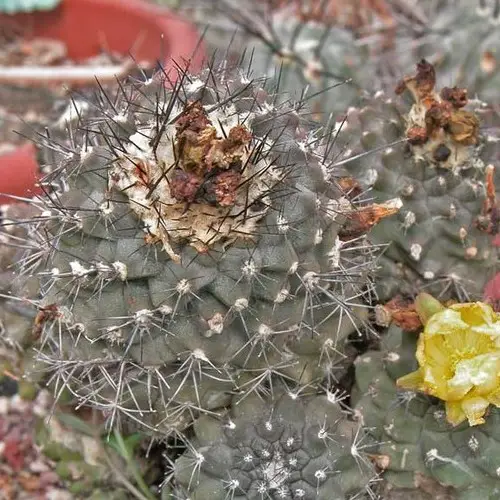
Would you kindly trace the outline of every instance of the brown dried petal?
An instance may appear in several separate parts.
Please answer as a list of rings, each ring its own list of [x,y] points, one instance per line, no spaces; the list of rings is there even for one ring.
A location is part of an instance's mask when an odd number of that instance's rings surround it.
[[[407,83],[405,79],[401,79],[403,80],[398,81],[394,91],[395,91],[396,95],[400,95],[401,94],[405,91],[407,87]]]
[[[178,148],[178,157],[180,163],[186,171],[190,171],[200,176],[204,176],[210,169],[206,160],[207,156],[213,145],[217,141],[216,136],[216,129],[212,127],[208,127],[197,133],[187,130],[179,137]]]
[[[428,94],[433,90],[436,83],[436,79],[435,70],[432,64],[431,64],[423,58],[417,65],[417,72],[415,78],[415,80],[421,92]]]
[[[177,131],[177,135],[188,129],[193,132],[200,132],[211,124],[201,102],[190,102],[176,122]]]
[[[426,112],[425,116],[425,120],[427,132],[429,136],[433,134],[436,130],[446,127],[445,126],[449,123],[451,118],[452,110],[450,103],[446,102],[440,103],[434,102]]]
[[[376,224],[384,218],[392,215],[398,212],[401,206],[401,200],[391,200],[381,204],[375,204],[359,208],[347,214],[347,218],[343,228],[339,232],[339,238],[354,238],[365,234]]]
[[[362,192],[361,186],[357,180],[352,177],[344,177],[336,180],[337,183],[342,190],[351,200],[359,196]]]
[[[500,205],[497,199],[494,172],[495,174],[495,167],[489,164],[486,168],[486,197],[484,201],[481,213],[478,217],[475,224],[481,230],[489,234],[496,236],[499,234],[500,228]]]
[[[407,132],[407,138],[409,143],[413,145],[422,145],[426,143],[428,139],[428,131],[423,127],[415,126],[410,128]]]
[[[425,102],[430,99],[431,103],[435,101],[433,94],[433,91],[436,81],[435,71],[433,66],[424,59],[422,59],[417,65],[417,71],[415,76],[408,76],[398,83],[395,89],[396,94],[401,94],[407,88],[413,92],[416,99]]]
[[[462,110],[455,110],[452,114],[448,125],[447,126],[447,130],[455,141],[464,145],[472,145],[477,144],[479,133],[479,119],[474,113]]]
[[[210,149],[206,154],[205,163],[206,161],[206,170],[210,171],[215,168],[228,169],[232,167],[236,164],[242,164],[244,155],[247,148],[250,144],[252,137],[251,133],[244,125],[237,125],[229,131],[227,138],[213,140]]]
[[[222,140],[223,144],[222,150],[226,153],[230,153],[236,148],[238,148],[244,145],[248,145],[252,139],[252,134],[248,128],[243,125],[237,125],[230,130],[227,139]]]
[[[233,171],[226,171],[228,172],[223,172],[216,177],[214,189],[216,195],[217,203],[221,206],[230,206],[235,203],[237,195],[237,191],[241,181],[241,174]]]
[[[444,87],[441,91],[440,95],[442,99],[447,101],[451,103],[455,109],[461,108],[465,106],[468,102],[467,91],[466,89],[455,87],[452,88],[448,87]]]
[[[202,181],[199,177],[192,173],[177,169],[174,173],[170,182],[170,193],[178,202],[193,202],[195,198]]]
[[[409,331],[410,332],[419,330],[423,326],[419,316],[416,310],[414,302],[405,300],[400,296],[397,296],[383,306],[384,310],[390,315],[392,322],[405,331]]]

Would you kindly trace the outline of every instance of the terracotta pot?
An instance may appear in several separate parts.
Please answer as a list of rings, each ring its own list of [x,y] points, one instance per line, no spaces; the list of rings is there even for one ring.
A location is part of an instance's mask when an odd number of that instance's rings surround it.
[[[204,48],[199,43],[200,35],[192,24],[165,9],[141,0],[64,0],[56,9],[46,12],[36,12],[28,14],[0,15],[0,22],[14,22],[28,31],[33,37],[43,37],[62,40],[68,48],[68,55],[72,60],[79,61],[96,55],[105,47],[112,52],[132,55],[137,62],[147,61],[152,63],[161,62],[171,79],[177,78],[178,66],[187,66],[188,61],[191,72],[199,69],[204,57]],[[36,149],[32,146],[23,146],[11,153],[0,156],[0,203],[9,203],[16,201],[4,195],[29,196],[35,194],[35,182],[38,169],[36,158]]]
[[[10,196],[29,197],[40,193],[40,189],[36,185],[37,178],[39,173],[39,166],[36,157],[36,147],[32,144],[25,144],[8,153],[0,155],[0,204],[9,204],[17,201]]]

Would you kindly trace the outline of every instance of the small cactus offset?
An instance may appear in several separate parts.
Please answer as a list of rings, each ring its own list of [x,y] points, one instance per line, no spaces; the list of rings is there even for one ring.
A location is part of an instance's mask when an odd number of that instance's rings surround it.
[[[155,434],[182,431],[201,413],[213,413],[229,404],[235,393],[242,399],[251,394],[268,393],[277,381],[298,387],[328,381],[348,358],[347,338],[365,323],[367,312],[362,299],[369,291],[375,250],[367,244],[364,234],[380,218],[396,212],[399,204],[392,202],[376,207],[360,206],[338,178],[329,140],[306,134],[300,114],[291,107],[277,106],[258,81],[249,80],[245,72],[211,68],[199,77],[184,74],[175,85],[158,78],[129,84],[92,113],[88,123],[82,126],[72,148],[47,139],[46,144],[62,158],[43,182],[48,194],[37,202],[42,214],[32,220],[32,246],[22,263],[23,273],[39,275],[41,299],[33,333],[42,366],[49,370],[56,395],[65,389],[80,403],[98,408],[106,414],[110,426],[124,422]]]
[[[475,498],[497,498],[500,493],[500,469],[498,433],[500,412],[500,401],[497,396],[500,386],[498,365],[500,316],[484,303],[458,303],[446,308],[427,294],[421,294],[417,299],[416,308],[425,326],[419,337],[393,325],[382,338],[381,351],[368,351],[355,361],[356,381],[350,400],[359,420],[379,444],[375,459],[384,472],[384,478],[390,489],[405,489],[410,492],[423,487],[427,477],[452,490],[454,498],[471,500]]]
[[[481,119],[490,120],[492,114],[487,106],[477,101],[469,101],[467,91],[456,87],[435,89],[436,77],[434,67],[424,59],[418,64],[415,75],[402,80],[395,91],[402,97],[393,97],[380,93],[367,100],[363,107],[349,109],[345,121],[335,123],[339,156],[346,169],[378,203],[398,195],[403,204],[397,216],[383,221],[372,230],[370,237],[375,244],[390,244],[380,260],[377,289],[380,300],[389,300],[399,293],[413,296],[423,289],[444,298],[453,298],[463,301],[480,298],[485,284],[495,273],[498,258],[492,242],[498,231],[498,201],[495,187],[500,179],[497,163],[500,142],[490,129],[481,130]],[[408,106],[403,100],[410,96],[414,104]]]
[[[376,498],[372,489],[377,477],[365,449],[364,434],[357,424],[345,416],[335,395],[303,395],[277,390],[272,398],[259,398],[254,395],[237,405],[220,420],[208,415],[201,416],[194,424],[195,438],[191,440],[185,453],[175,461],[173,476],[174,491],[169,498],[179,498],[224,500],[230,499],[293,498],[304,500],[340,500],[355,498]]]

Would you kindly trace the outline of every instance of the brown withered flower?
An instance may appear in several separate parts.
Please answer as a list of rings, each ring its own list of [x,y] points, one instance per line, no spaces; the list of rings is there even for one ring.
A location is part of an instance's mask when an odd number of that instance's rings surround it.
[[[419,330],[423,325],[417,312],[415,304],[413,300],[408,300],[398,295],[390,301],[385,304],[377,306],[376,315],[380,318],[384,318],[384,321],[388,324],[380,326],[387,326],[392,323],[399,327],[404,331],[413,332]]]
[[[218,137],[217,130],[208,118],[207,112],[201,104],[196,102],[189,104],[176,123],[175,149],[176,155],[176,167],[169,181],[169,187],[171,196],[180,202],[191,203],[205,203],[213,206],[228,207],[235,203],[237,196],[237,191],[241,181],[241,172],[252,138],[250,131],[243,124],[236,125],[229,129],[224,137]]]
[[[452,110],[452,106],[447,102],[434,102],[426,112],[425,116],[425,120],[426,128],[428,135],[431,136],[438,130],[447,126],[451,120]]]
[[[202,183],[202,179],[194,173],[184,171],[180,169],[176,169],[170,181],[170,193],[177,201],[190,203],[194,201]]]
[[[363,190],[359,182],[355,178],[351,177],[343,177],[336,179],[336,182],[349,199],[352,200],[362,194]]]
[[[436,82],[436,76],[434,66],[424,59],[422,59],[417,65],[417,71],[415,76],[406,77],[398,83],[395,90],[396,94],[400,94],[404,92],[405,89],[410,88],[417,95],[419,99],[423,101],[431,95],[434,89]],[[432,98],[433,102],[436,99]]]
[[[245,150],[250,144],[252,137],[248,129],[243,125],[237,125],[229,130],[226,138],[216,140],[212,141],[211,146],[206,155],[205,161],[208,172],[216,167],[222,169],[226,169],[239,162]]]
[[[481,213],[476,221],[476,226],[480,229],[491,235],[496,236],[499,234],[500,228],[500,205],[496,193],[496,188],[494,180],[495,167],[492,165],[488,165],[486,169],[486,197],[484,201]]]
[[[479,118],[475,113],[462,109],[467,103],[467,90],[456,87],[445,87],[439,92],[434,88],[436,81],[434,66],[423,59],[417,66],[417,71],[415,75],[406,77],[401,81],[396,90],[400,93],[407,90],[411,93],[414,103],[407,119],[406,136],[409,144],[418,149],[418,155],[425,157],[431,162],[444,168],[453,170],[460,167],[470,155],[467,147],[477,144],[479,139]]]
[[[200,132],[211,124],[207,116],[206,112],[201,103],[197,101],[189,103],[183,113],[179,117],[176,122],[177,136],[181,135],[185,130],[189,130],[193,132]]]
[[[480,125],[478,117],[472,112],[461,110],[456,110],[451,116],[450,120],[446,128],[452,137],[454,141],[464,145],[473,145],[477,144],[479,135],[479,125]]]
[[[359,207],[352,211],[346,214],[346,221],[343,227],[339,232],[340,239],[348,239],[355,238],[367,233],[372,227],[383,219],[398,212],[402,205],[401,199],[397,198],[380,204],[376,203],[362,207]]]

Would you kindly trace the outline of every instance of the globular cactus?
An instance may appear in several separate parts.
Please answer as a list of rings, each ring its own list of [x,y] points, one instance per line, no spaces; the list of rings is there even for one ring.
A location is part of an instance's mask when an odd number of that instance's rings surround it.
[[[403,204],[397,216],[384,220],[372,230],[370,237],[375,244],[390,245],[381,257],[377,292],[381,300],[389,300],[398,293],[414,296],[422,289],[444,298],[455,298],[462,301],[480,298],[486,282],[494,274],[498,259],[493,243],[498,230],[498,201],[495,187],[500,181],[498,159],[500,143],[492,128],[481,129],[482,117],[489,124],[492,114],[486,105],[478,101],[469,101],[467,91],[456,87],[443,87],[438,93],[434,67],[424,59],[417,66],[416,74],[401,81],[396,91],[413,100],[411,105],[401,98],[381,93],[366,101],[362,107],[349,109],[345,120],[336,122],[332,127],[339,153],[339,160],[364,189],[370,189],[370,197],[378,203],[398,195]]]
[[[130,83],[92,112],[90,122],[71,135],[73,146],[45,141],[61,160],[43,182],[48,195],[35,202],[43,212],[31,224],[32,240],[20,272],[39,275],[41,299],[32,338],[38,341],[39,360],[51,373],[55,394],[67,389],[80,403],[104,410],[110,426],[125,421],[157,434],[183,430],[202,412],[212,413],[229,404],[235,391],[241,397],[270,390],[277,380],[296,386],[319,384],[332,376],[346,358],[348,336],[363,325],[367,314],[362,298],[370,289],[368,278],[376,251],[365,242],[365,230],[382,217],[397,211],[398,203],[387,203],[374,214],[372,206],[360,207],[338,180],[329,140],[307,135],[300,114],[291,107],[277,106],[257,81],[251,81],[245,73],[211,68],[198,78],[184,73],[175,85],[160,78]]]
[[[364,433],[354,421],[348,419],[334,394],[308,396],[290,392],[277,390],[273,397],[260,398],[253,395],[235,406],[220,419],[207,415],[200,417],[194,424],[195,437],[190,441],[184,454],[175,461],[173,473],[172,492],[166,498],[176,499],[181,498],[196,500],[211,498],[215,500],[235,499],[292,498],[307,500],[340,500],[356,498],[375,498],[372,488],[376,482],[377,477],[364,446]]]
[[[381,349],[369,351],[355,360],[355,384],[351,396],[351,403],[358,418],[379,445],[373,455],[376,462],[384,471],[383,476],[390,490],[401,490],[410,494],[419,489],[425,490],[429,479],[447,488],[452,498],[471,500],[475,498],[496,499],[500,493],[499,425],[500,413],[498,400],[495,396],[499,389],[498,368],[490,370],[488,366],[497,364],[500,351],[497,344],[500,316],[485,304],[477,303],[454,304],[449,308],[434,308],[434,301],[423,295],[418,298],[431,313],[423,320],[426,326],[420,337],[393,325],[381,339]],[[417,368],[417,373],[408,373]]]

